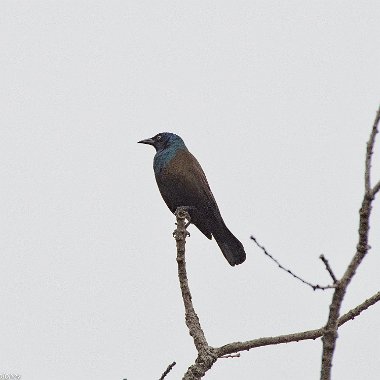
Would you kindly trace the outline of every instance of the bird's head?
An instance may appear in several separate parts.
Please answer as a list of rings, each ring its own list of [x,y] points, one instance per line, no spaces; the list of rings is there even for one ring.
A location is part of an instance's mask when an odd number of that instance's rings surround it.
[[[163,132],[158,134],[151,138],[145,139],[138,142],[139,143],[141,143],[151,145],[156,149],[156,153],[162,151],[167,148],[173,147],[180,148],[185,147],[185,145],[182,139],[177,135],[173,133],[165,132]]]

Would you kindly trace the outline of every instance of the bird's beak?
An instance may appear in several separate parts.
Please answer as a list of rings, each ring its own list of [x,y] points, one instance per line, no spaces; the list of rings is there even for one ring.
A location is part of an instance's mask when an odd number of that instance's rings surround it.
[[[151,138],[147,138],[149,139],[145,139],[137,142],[139,143],[151,145],[154,145],[154,140]]]

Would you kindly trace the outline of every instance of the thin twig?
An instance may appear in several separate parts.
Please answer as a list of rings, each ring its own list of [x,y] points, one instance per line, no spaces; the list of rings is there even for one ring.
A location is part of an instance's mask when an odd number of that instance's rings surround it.
[[[361,304],[352,309],[339,318],[338,322],[338,326],[340,326],[347,322],[347,321],[352,320],[356,317],[362,312],[379,301],[380,301],[380,291],[379,291],[371,297],[367,299]]]
[[[159,380],[163,380],[176,364],[175,360],[174,362],[169,365],[162,375]]]
[[[311,287],[314,291],[318,289],[323,290],[335,288],[335,285],[330,285],[322,286],[317,284],[313,284],[303,279],[294,273],[289,269],[288,269],[281,265],[279,261],[272,256],[266,249],[266,248],[259,243],[258,242],[254,236],[249,237],[254,241],[257,246],[264,252],[264,254],[277,264],[278,267],[286,272],[303,283]]]
[[[319,258],[322,260],[325,265],[326,269],[329,273],[332,279],[334,284],[338,283],[336,277],[331,268],[328,261],[322,253]]]
[[[371,196],[374,198],[379,191],[380,189],[380,181],[376,183],[371,192]]]

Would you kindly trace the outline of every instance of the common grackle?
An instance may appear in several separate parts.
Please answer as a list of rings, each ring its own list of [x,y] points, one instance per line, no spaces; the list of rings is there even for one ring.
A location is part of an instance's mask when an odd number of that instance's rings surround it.
[[[240,241],[234,236],[226,226],[223,220],[202,168],[195,157],[189,152],[181,138],[174,133],[162,132],[151,138],[139,141],[139,143],[152,145],[156,150],[153,165],[156,181],[161,194],[165,202],[171,211],[175,213],[177,207],[183,206],[187,207],[192,223],[209,239],[214,237],[222,252],[229,264],[233,266],[244,262],[246,258],[244,248]]]

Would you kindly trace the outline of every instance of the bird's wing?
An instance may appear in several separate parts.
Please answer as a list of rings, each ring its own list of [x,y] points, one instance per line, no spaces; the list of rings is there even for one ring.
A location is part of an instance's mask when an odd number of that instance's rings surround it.
[[[156,178],[162,197],[172,212],[175,212],[176,208],[180,206],[188,206],[195,209],[190,213],[193,223],[209,238],[211,238],[211,229],[209,226],[210,221],[221,220],[220,212],[217,205],[205,175],[199,163],[193,155],[188,150],[180,150],[164,169]]]

